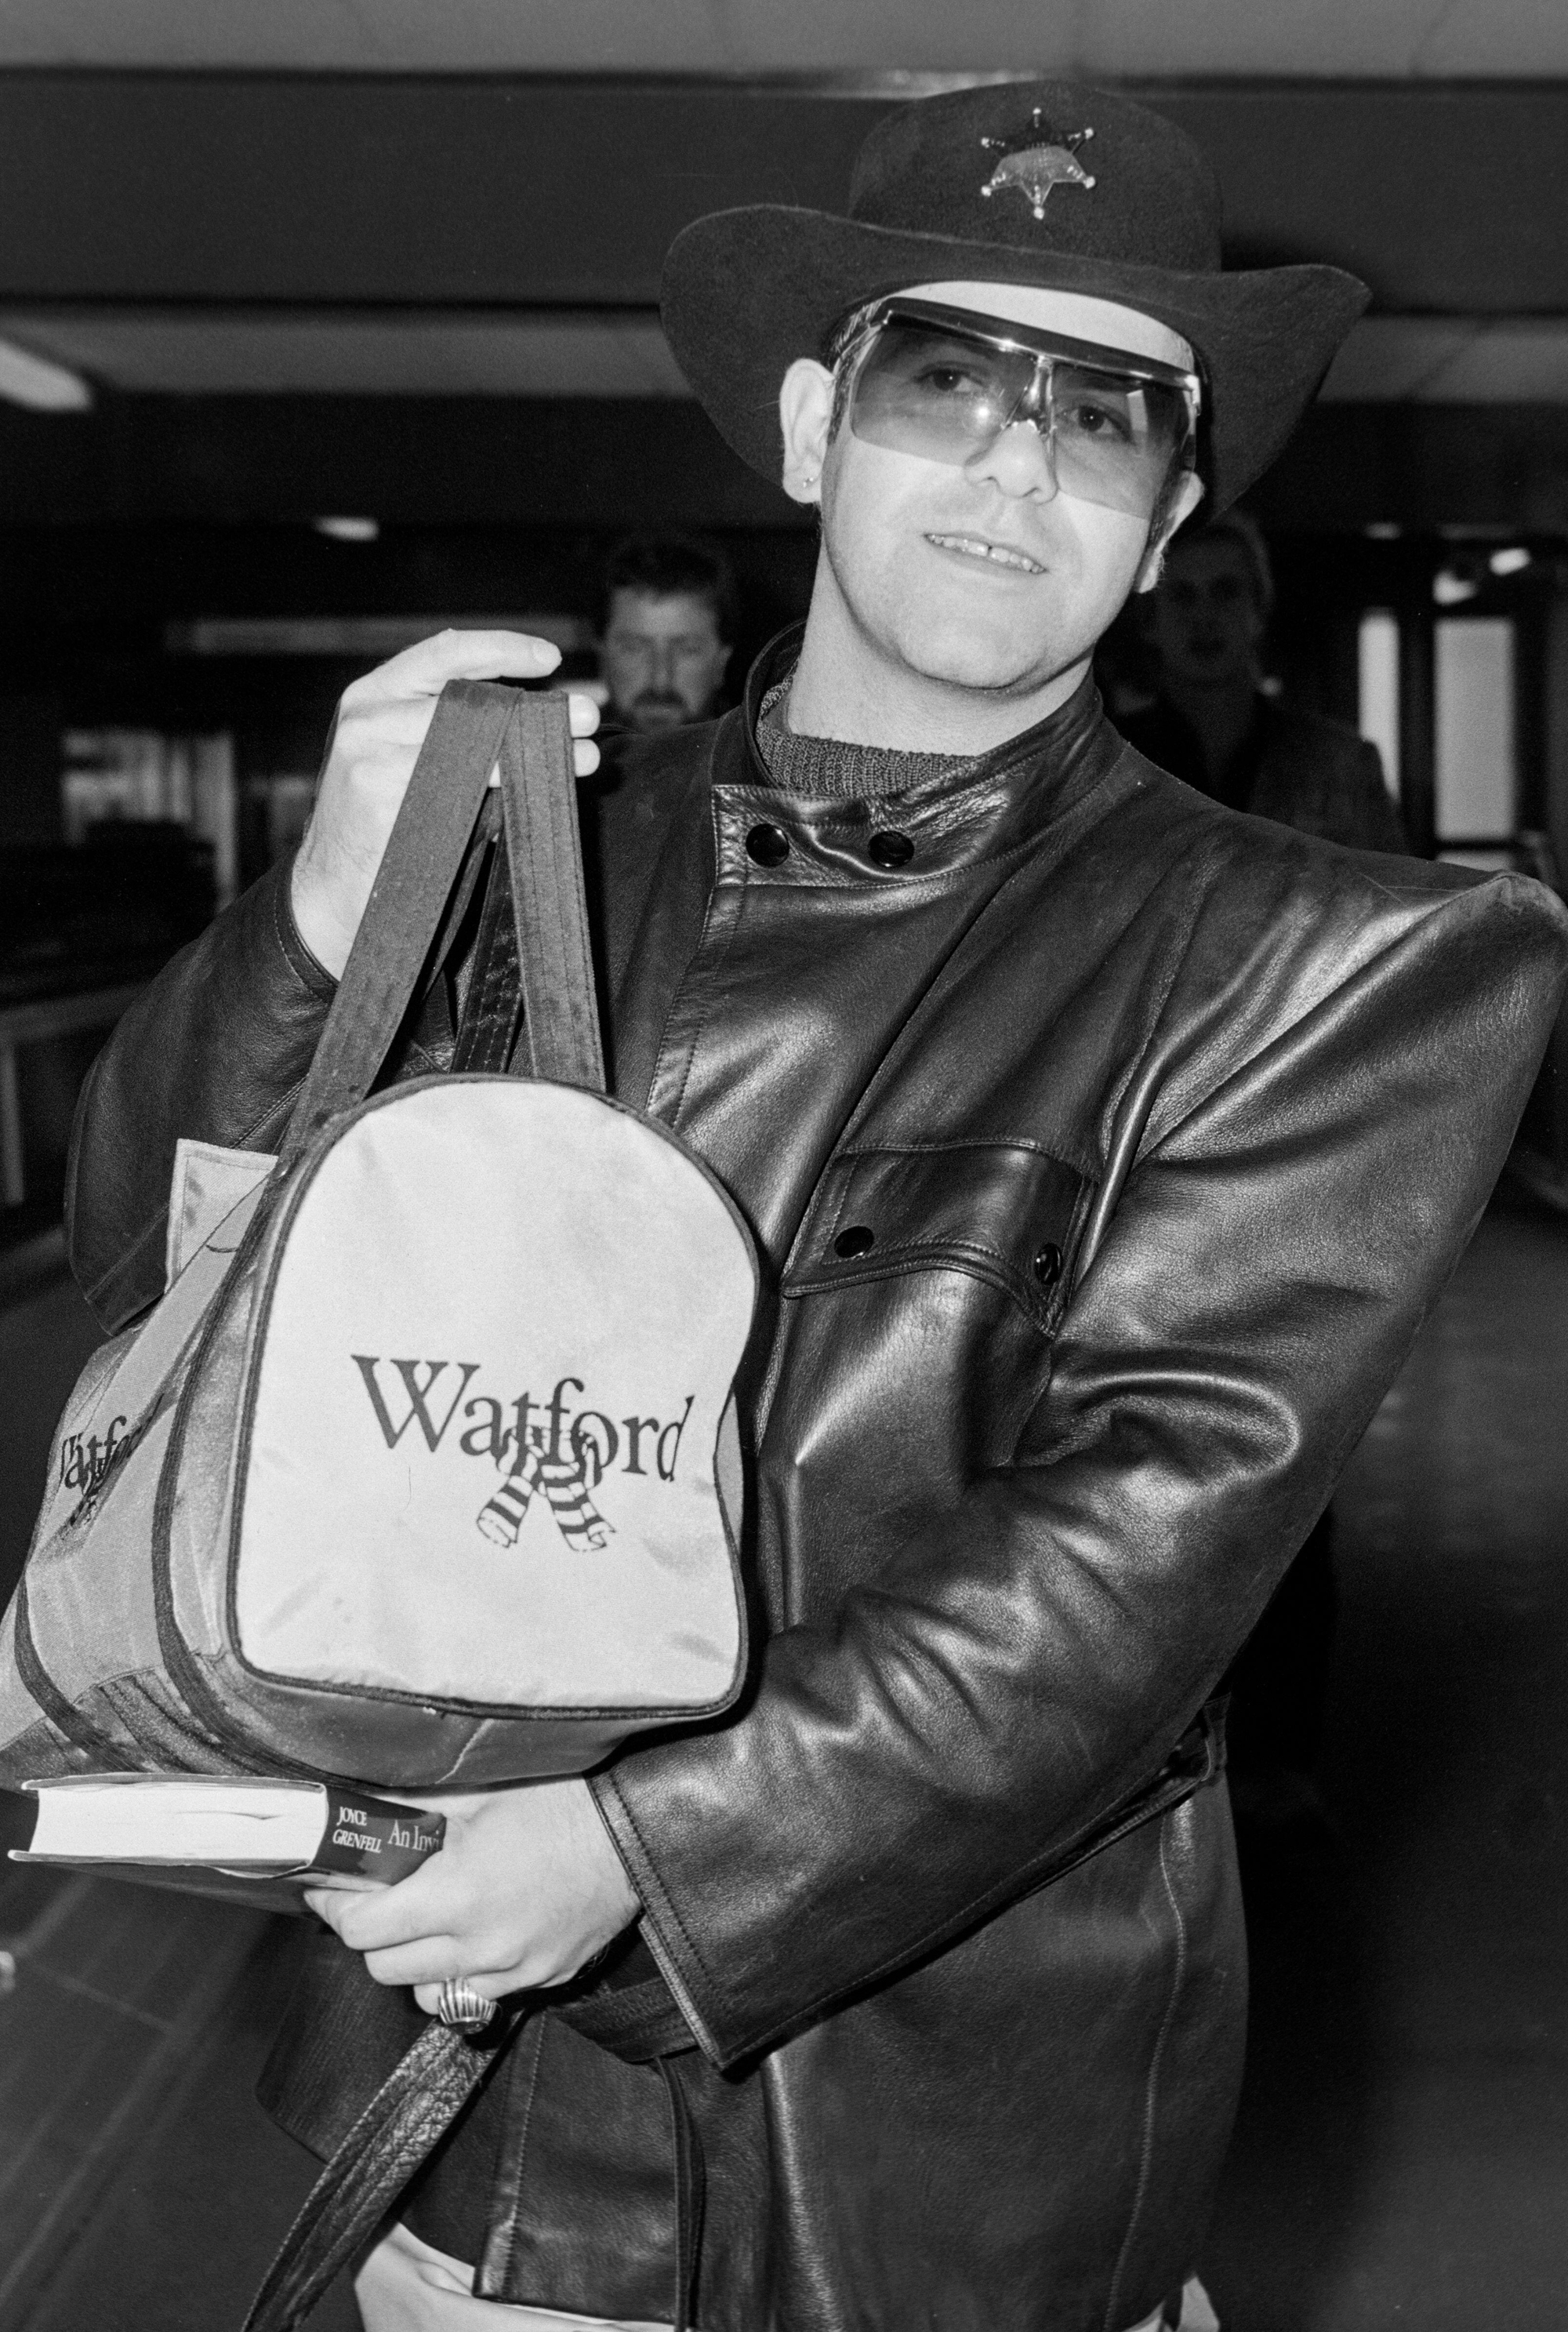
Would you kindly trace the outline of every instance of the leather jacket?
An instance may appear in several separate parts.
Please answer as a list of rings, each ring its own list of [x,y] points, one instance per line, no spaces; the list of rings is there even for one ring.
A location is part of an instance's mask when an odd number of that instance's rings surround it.
[[[658,1968],[695,2044],[683,2079],[707,2167],[697,2314],[705,2332],[1114,2332],[1141,2319],[1190,2272],[1229,2127],[1244,2037],[1244,1945],[1227,1806],[1203,1705],[1319,1511],[1463,1247],[1499,1169],[1552,1022],[1568,960],[1568,915],[1538,884],[1343,851],[1211,805],[1123,745],[1090,691],[965,772],[863,802],[789,795],[772,784],[754,742],[759,702],[792,653],[787,639],[760,661],[742,706],[711,726],[623,744],[588,837],[614,1090],[669,1123],[715,1168],[752,1223],[768,1285],[741,1388],[751,1486],[745,1563],[757,1645],[748,1695],[728,1722],[640,1744],[594,1778],[596,1798],[645,1907],[633,1958]],[[531,2021],[405,2209],[417,2232],[478,2264],[482,2294],[603,2315],[668,2319],[674,2233],[665,2086],[547,2015]],[[175,1137],[275,1149],[332,992],[292,929],[280,871],[184,953],[120,1024],[83,1095],[72,1183],[74,1266],[106,1324],[157,1295]],[[284,2126],[324,2152],[423,2019],[322,1936],[264,2088]],[[427,1068],[443,1042],[435,992],[401,1066]]]

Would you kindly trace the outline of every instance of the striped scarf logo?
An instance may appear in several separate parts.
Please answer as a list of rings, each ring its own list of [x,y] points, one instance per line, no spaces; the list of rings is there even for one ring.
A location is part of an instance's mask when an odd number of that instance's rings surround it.
[[[575,1553],[604,1549],[616,1527],[595,1505],[595,1493],[614,1471],[666,1483],[674,1481],[684,1428],[695,1400],[691,1394],[672,1419],[636,1413],[617,1419],[588,1406],[574,1410],[570,1396],[585,1391],[582,1379],[559,1379],[548,1402],[525,1392],[507,1401],[471,1388],[482,1364],[351,1354],[387,1448],[424,1447],[432,1456],[442,1448],[460,1412],[467,1424],[454,1434],[454,1446],[464,1456],[490,1458],[505,1477],[479,1510],[475,1526],[497,1545],[515,1546],[534,1500],[541,1498],[567,1546]],[[390,1371],[385,1389],[379,1371]]]

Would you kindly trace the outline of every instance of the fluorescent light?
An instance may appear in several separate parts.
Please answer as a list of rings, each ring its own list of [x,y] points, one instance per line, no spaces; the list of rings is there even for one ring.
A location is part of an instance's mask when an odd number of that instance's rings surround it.
[[[1378,748],[1385,784],[1395,802],[1399,800],[1400,755],[1400,629],[1397,613],[1387,609],[1369,609],[1361,616],[1358,632],[1359,725],[1361,734]]]
[[[11,341],[0,339],[0,397],[30,409],[47,412],[81,411],[90,408],[93,401],[91,387],[81,376]]]
[[[1488,559],[1488,566],[1494,576],[1504,577],[1523,571],[1532,563],[1532,553],[1524,546],[1508,546],[1494,551]]]
[[[1438,605],[1446,607],[1460,604],[1476,597],[1480,587],[1475,579],[1450,569],[1442,569],[1435,575],[1432,587],[1433,597]]]
[[[1401,529],[1398,523],[1388,521],[1374,521],[1367,524],[1362,530],[1368,539],[1377,540],[1392,540],[1401,539]]]
[[[317,531],[335,540],[350,543],[365,543],[378,540],[380,524],[374,518],[363,516],[323,516],[312,521]]]

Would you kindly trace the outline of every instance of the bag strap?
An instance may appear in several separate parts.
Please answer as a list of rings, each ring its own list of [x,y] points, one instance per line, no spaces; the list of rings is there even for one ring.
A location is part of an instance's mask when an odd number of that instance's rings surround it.
[[[435,945],[450,935],[449,903],[484,803],[490,771],[499,765],[519,938],[520,970],[532,1073],[603,1091],[604,1074],[588,944],[567,701],[559,692],[532,695],[488,682],[453,681],[442,692],[400,808],[290,1130],[283,1158],[290,1164],[327,1120],[365,1098],[402,1024]]]
[[[533,695],[512,692],[513,713],[501,743],[500,773],[524,1012],[523,1036],[531,1075],[604,1093],[606,1083],[588,926],[574,765],[566,698],[558,693]]]
[[[242,2332],[297,2332],[336,2276],[370,2240],[405,2187],[521,2031],[530,2010],[505,2010],[475,2037],[433,2021],[411,2046],[348,2130],[303,2203],[252,2304]],[[660,1978],[617,1990],[599,1989],[575,2002],[544,2010],[627,2062],[656,2063],[664,2083],[671,2117],[677,2251],[673,2332],[688,2332],[704,2203],[705,2182],[700,2139],[682,2079],[671,2059],[695,2047],[693,2038]]]
[[[433,2020],[367,2104],[323,2168],[285,2237],[251,2306],[242,2332],[297,2332],[333,2279],[373,2234],[400,2193],[510,2044],[525,2019],[515,2011],[473,2037]]]

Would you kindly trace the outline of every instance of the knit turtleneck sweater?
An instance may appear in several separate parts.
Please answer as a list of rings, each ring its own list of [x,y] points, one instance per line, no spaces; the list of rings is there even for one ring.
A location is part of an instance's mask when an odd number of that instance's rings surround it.
[[[983,756],[961,756],[879,748],[793,731],[785,718],[790,683],[788,680],[771,688],[762,700],[757,728],[757,743],[773,782],[782,789],[803,796],[857,797],[901,792],[926,782],[960,777],[977,767]]]

